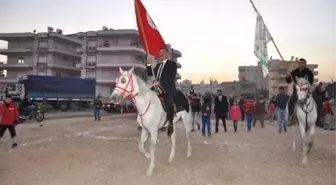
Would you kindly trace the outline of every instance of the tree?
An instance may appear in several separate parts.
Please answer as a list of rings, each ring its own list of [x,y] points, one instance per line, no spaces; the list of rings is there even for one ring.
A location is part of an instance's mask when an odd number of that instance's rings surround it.
[[[205,83],[203,79],[200,83],[200,84],[204,85]]]

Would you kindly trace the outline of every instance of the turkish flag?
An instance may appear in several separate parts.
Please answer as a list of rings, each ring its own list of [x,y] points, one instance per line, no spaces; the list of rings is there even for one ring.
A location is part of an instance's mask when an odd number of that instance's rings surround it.
[[[160,49],[164,47],[166,47],[166,45],[163,39],[153,21],[144,6],[140,0],[135,0],[135,9],[137,25],[139,33],[140,38],[146,52],[149,54],[153,56],[158,57]]]

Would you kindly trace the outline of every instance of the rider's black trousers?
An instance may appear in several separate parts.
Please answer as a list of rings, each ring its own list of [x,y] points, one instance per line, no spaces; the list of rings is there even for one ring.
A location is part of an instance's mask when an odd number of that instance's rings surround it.
[[[166,91],[165,97],[165,101],[167,114],[167,119],[169,124],[172,124],[173,122],[174,114],[174,110],[173,106],[174,102],[175,92],[173,91]]]

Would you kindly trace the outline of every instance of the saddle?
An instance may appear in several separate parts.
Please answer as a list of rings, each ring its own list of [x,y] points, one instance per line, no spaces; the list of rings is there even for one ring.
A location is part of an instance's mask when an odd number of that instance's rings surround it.
[[[166,111],[165,96],[166,92],[165,94],[165,91],[162,86],[158,85],[160,86],[152,86],[150,89],[156,93],[159,98],[162,105],[165,111]],[[177,108],[176,104],[174,103],[173,105],[174,113],[181,111],[181,110]]]

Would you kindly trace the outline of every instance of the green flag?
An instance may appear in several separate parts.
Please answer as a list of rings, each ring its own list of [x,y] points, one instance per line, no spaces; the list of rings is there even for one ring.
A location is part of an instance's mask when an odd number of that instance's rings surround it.
[[[268,56],[267,47],[267,43],[273,40],[260,14],[258,12],[257,18],[255,34],[254,53],[256,57],[260,60],[262,65],[263,75],[265,78],[268,74],[269,70]]]

